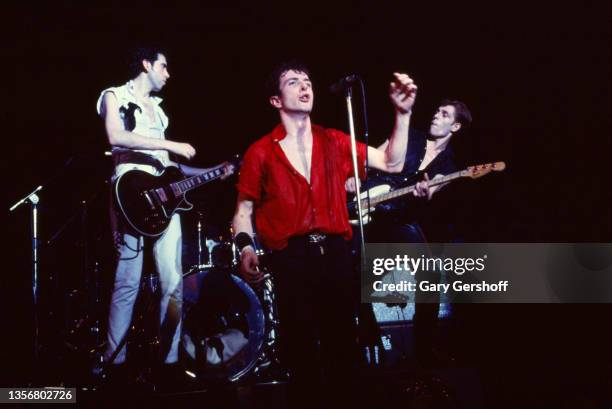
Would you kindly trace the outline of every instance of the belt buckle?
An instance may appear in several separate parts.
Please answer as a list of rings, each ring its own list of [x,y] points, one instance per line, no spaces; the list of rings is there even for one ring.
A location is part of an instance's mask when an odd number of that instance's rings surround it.
[[[325,234],[317,233],[311,233],[313,234],[309,234],[308,237],[309,243],[319,243],[325,240],[326,236]]]

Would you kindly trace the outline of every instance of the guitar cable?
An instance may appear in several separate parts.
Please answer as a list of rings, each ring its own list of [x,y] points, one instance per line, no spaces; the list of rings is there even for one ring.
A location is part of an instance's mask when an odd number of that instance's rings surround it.
[[[139,257],[140,253],[140,252],[144,250],[144,246],[141,245],[141,241],[142,237],[139,237],[137,243],[136,249],[132,248],[124,239],[122,234],[120,240],[119,244],[126,247],[130,250],[136,253],[133,257],[120,257],[119,260],[124,261],[134,260],[135,259]]]

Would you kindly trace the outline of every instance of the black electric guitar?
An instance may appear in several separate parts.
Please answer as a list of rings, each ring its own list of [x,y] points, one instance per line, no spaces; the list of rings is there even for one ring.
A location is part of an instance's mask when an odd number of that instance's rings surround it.
[[[412,193],[416,188],[416,184],[405,187],[392,190],[390,185],[384,184],[376,186],[361,194],[361,204],[363,215],[363,223],[367,224],[372,218],[368,215],[375,210],[375,206],[381,203]],[[503,171],[506,166],[504,162],[493,163],[471,166],[463,170],[452,173],[448,175],[433,179],[427,182],[429,187],[444,184],[456,179],[464,177],[475,179],[485,175],[493,171]],[[354,225],[358,223],[357,214],[357,199],[352,202],[348,203],[349,216],[356,219],[349,222]],[[369,209],[367,196],[368,192],[370,197],[369,202]]]
[[[114,195],[119,208],[127,221],[137,232],[150,237],[157,237],[164,233],[168,226],[172,217],[175,212],[191,210],[194,206],[185,197],[186,192],[223,177],[237,172],[239,161],[238,156],[230,163],[234,166],[232,171],[228,173],[224,170],[226,164],[219,165],[202,174],[187,178],[179,169],[173,166],[166,168],[160,176],[154,176],[146,172],[138,170],[130,170],[119,177],[114,184]]]

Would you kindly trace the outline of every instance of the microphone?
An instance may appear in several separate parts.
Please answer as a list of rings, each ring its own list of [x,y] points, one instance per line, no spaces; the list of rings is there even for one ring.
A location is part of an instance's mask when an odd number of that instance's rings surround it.
[[[330,92],[335,93],[336,93],[340,92],[344,90],[360,79],[359,75],[353,74],[343,77],[329,87]]]

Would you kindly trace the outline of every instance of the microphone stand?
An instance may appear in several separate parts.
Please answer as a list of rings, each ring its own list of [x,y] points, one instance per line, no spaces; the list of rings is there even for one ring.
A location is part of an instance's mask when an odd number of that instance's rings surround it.
[[[39,340],[38,298],[39,276],[39,267],[40,263],[39,256],[39,241],[38,232],[39,228],[38,217],[38,204],[40,199],[37,193],[43,189],[43,185],[39,185],[30,193],[18,201],[9,208],[9,214],[28,201],[31,205],[31,228],[32,250],[32,292],[33,310],[34,332],[33,338],[34,358],[34,362],[38,361],[40,351]],[[68,158],[61,169],[53,176],[46,181],[44,185],[49,186],[65,172],[69,165],[71,165],[77,155]],[[108,156],[108,152],[104,152],[104,156]]]
[[[365,243],[363,221],[363,212],[361,204],[361,185],[358,170],[358,162],[356,144],[356,139],[353,114],[352,101],[352,90],[350,86],[345,87],[345,96],[347,107],[348,116],[351,141],[351,150],[353,170],[355,177],[355,183],[357,202],[357,211],[360,234],[360,260],[361,272],[365,271],[366,265]]]
[[[34,330],[33,349],[34,347],[34,358],[35,362],[38,361],[39,346],[38,343],[39,330],[38,319],[38,284],[39,262],[38,218],[38,204],[40,199],[37,193],[44,188],[40,184],[36,189],[14,204],[8,211],[12,212],[24,203],[29,202],[31,205],[31,215],[32,261],[32,292],[33,308]]]

